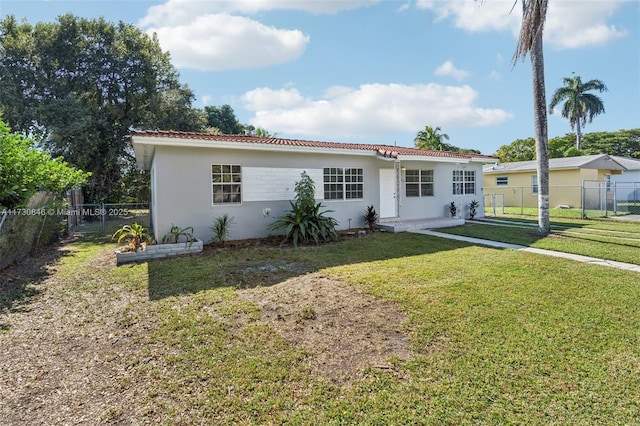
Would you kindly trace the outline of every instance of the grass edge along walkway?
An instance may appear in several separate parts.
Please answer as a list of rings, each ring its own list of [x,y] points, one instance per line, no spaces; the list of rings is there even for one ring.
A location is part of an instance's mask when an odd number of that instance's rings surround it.
[[[575,261],[626,270],[640,272],[640,265],[636,265],[622,262],[602,259],[581,255],[563,252],[535,248],[514,244],[494,241],[445,233],[429,230],[415,230],[410,232],[437,237],[472,243],[473,244],[482,245],[499,248],[518,250],[533,253],[569,259]]]

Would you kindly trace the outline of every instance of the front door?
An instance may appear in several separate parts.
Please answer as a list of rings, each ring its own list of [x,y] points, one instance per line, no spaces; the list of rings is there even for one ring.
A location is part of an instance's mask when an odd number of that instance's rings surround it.
[[[380,218],[393,218],[397,217],[396,206],[396,177],[395,169],[379,169],[380,185],[380,210],[379,214]]]

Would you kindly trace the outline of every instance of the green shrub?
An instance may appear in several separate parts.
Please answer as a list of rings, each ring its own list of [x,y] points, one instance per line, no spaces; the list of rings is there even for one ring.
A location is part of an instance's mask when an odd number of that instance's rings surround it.
[[[337,238],[337,234],[336,227],[338,223],[335,219],[325,214],[332,212],[331,210],[321,211],[321,203],[316,204],[314,199],[315,189],[313,180],[303,171],[300,181],[296,182],[295,189],[296,195],[294,201],[290,201],[291,209],[284,215],[278,218],[268,229],[279,231],[284,230],[284,238],[281,243],[282,245],[290,241],[296,248],[298,243],[312,240],[316,243]]]
[[[363,218],[365,222],[370,230],[373,230],[377,222],[379,217],[373,205],[369,205],[371,206],[367,206],[367,208]]]
[[[457,211],[457,206],[456,206],[454,201],[452,201],[449,205],[449,209],[451,217],[454,218],[456,217]]]
[[[473,200],[469,205],[469,211],[470,219],[472,219],[472,221],[477,213],[477,208],[479,207],[479,203],[477,200]]]

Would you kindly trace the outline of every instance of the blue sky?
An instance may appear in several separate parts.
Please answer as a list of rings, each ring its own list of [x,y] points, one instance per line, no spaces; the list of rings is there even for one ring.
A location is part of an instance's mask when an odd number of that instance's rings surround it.
[[[0,16],[12,14],[31,23],[55,21],[57,16],[69,12],[85,18],[102,17],[112,22],[127,21],[150,33],[157,33],[162,48],[171,52],[172,62],[180,72],[180,81],[189,85],[196,95],[195,107],[230,104],[241,122],[253,124],[284,137],[345,142],[378,143],[412,147],[414,135],[426,125],[437,127],[450,136],[450,144],[491,154],[512,140],[534,136],[530,59],[511,64],[520,22],[520,2],[511,13],[514,0],[438,0],[356,0],[210,0],[119,1],[95,0],[0,0]],[[551,0],[545,30],[545,54],[547,102],[566,76],[579,75],[584,81],[596,78],[607,84],[609,91],[601,94],[606,111],[585,128],[586,132],[640,128],[640,2],[633,0]],[[549,137],[560,136],[570,132],[569,122],[558,113],[549,116]]]

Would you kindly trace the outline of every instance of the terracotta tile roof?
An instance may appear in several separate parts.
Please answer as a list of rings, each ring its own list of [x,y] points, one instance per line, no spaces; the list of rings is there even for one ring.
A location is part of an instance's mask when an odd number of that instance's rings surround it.
[[[150,130],[132,130],[129,135],[137,137],[153,137],[183,139],[200,140],[207,140],[225,142],[291,146],[355,150],[360,150],[375,151],[381,156],[389,158],[396,158],[400,155],[467,159],[474,158],[484,158],[490,161],[495,161],[497,157],[479,154],[471,154],[442,151],[421,150],[414,148],[385,145],[334,142],[314,141],[294,139],[288,139],[273,137],[263,137],[240,135],[216,135],[203,133],[193,132]]]

